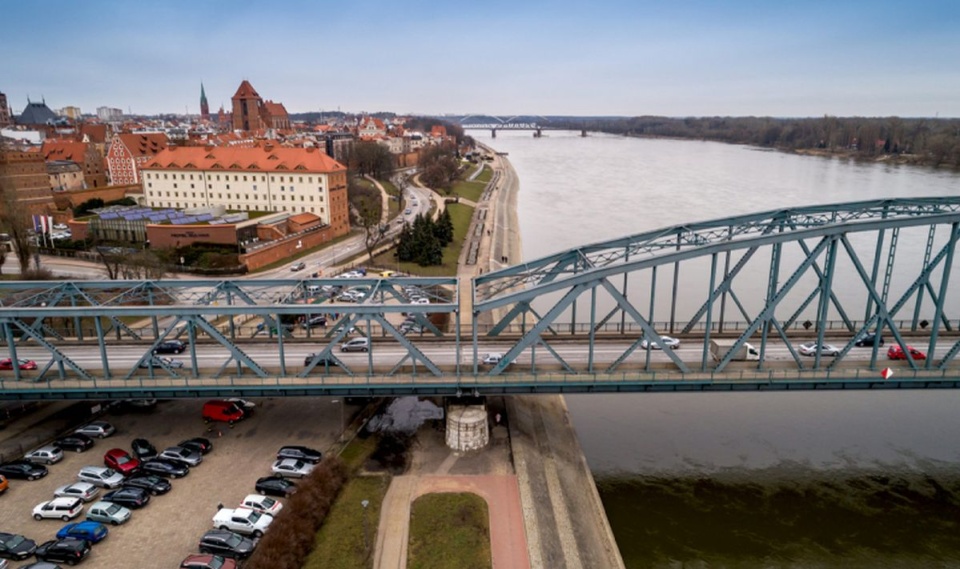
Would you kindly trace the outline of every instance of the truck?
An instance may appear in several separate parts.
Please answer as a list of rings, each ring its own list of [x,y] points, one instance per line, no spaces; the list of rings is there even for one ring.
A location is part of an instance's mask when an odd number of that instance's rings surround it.
[[[714,361],[721,361],[735,344],[737,340],[733,339],[728,339],[715,340],[711,339],[710,344],[710,351]],[[744,343],[733,355],[730,359],[732,361],[759,361],[759,351],[748,343]]]

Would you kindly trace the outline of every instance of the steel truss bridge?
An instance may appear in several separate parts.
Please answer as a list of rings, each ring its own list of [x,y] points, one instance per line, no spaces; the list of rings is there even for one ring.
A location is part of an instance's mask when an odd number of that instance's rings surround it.
[[[519,115],[508,117],[500,117],[489,115],[472,115],[459,118],[459,123],[463,128],[478,129],[487,129],[492,131],[503,130],[528,130],[539,131],[546,130],[551,128],[549,119],[545,117],[536,115]]]
[[[69,399],[259,395],[508,394],[512,393],[960,388],[957,270],[953,261],[960,232],[960,197],[880,200],[776,210],[666,228],[583,246],[473,278],[469,298],[460,298],[457,278],[366,278],[28,282],[0,281],[0,347],[11,360],[34,360],[38,369],[0,371],[0,399]],[[799,342],[834,343],[840,354],[801,356]],[[186,351],[167,360],[153,353],[160,344],[176,338],[186,341]],[[343,342],[363,335],[371,339],[369,352],[341,352]],[[657,350],[668,333],[681,337],[680,350]],[[855,340],[870,331],[887,341],[855,348]],[[308,329],[291,321],[325,315],[326,325]],[[341,290],[362,287],[362,302],[344,302]],[[738,361],[748,341],[760,352],[758,361]],[[905,349],[905,360],[888,362],[886,350],[893,345]],[[503,356],[490,366],[482,361],[487,351]],[[880,371],[889,367],[895,374],[885,380]],[[912,356],[908,343],[927,357]],[[417,305],[417,295],[431,302]]]

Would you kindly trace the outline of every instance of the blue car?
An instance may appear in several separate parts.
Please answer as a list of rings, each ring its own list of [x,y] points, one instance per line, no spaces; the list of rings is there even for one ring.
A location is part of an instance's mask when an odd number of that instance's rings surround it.
[[[91,521],[81,521],[83,522],[71,523],[64,526],[56,535],[57,539],[73,538],[86,540],[92,544],[100,542],[107,537],[108,529],[105,525],[99,522]]]

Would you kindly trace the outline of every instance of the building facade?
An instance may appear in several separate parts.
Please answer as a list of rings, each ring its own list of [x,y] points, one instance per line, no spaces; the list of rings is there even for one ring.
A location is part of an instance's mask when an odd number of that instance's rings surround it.
[[[268,129],[284,130],[290,128],[288,113],[282,103],[276,103],[272,101],[264,101],[248,81],[244,80],[231,100],[233,105],[232,120],[232,130],[249,131],[256,131]]]
[[[171,147],[160,153],[143,168],[143,193],[148,207],[195,208],[223,204],[233,211],[309,213],[318,217],[322,223],[333,227],[336,235],[345,234],[349,229],[346,168],[316,148],[289,148],[266,144],[256,147]]]
[[[10,126],[13,123],[12,114],[8,105],[7,98],[4,93],[0,92],[0,127]]]
[[[99,120],[106,122],[117,122],[121,121],[123,117],[123,113],[121,109],[103,106],[97,108],[97,116]]]
[[[47,214],[54,209],[53,195],[50,188],[49,177],[44,159],[40,152],[5,151],[0,153],[0,187],[4,192],[13,191],[12,201],[26,213],[31,214]],[[8,197],[4,196],[0,203],[1,207]]]
[[[161,151],[167,148],[168,144],[167,136],[162,133],[151,133],[149,134],[117,134],[112,138],[107,156],[107,160],[111,183],[117,185],[137,184],[141,182],[140,168]]]
[[[73,161],[82,167],[82,187],[89,188],[103,187],[107,185],[107,178],[102,156],[94,143],[77,142],[66,140],[44,140],[41,151],[46,161]]]

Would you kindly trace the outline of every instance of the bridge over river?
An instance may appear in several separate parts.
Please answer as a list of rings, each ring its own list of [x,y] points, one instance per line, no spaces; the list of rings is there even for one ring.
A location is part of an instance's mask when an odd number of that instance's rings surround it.
[[[0,400],[261,395],[507,394],[511,393],[954,388],[960,386],[960,340],[954,256],[960,232],[960,197],[868,201],[772,211],[667,228],[580,247],[475,277],[464,299],[457,278],[339,278],[136,281],[0,282],[0,330],[10,369],[0,372]],[[908,238],[924,243],[922,257],[898,258],[898,245]],[[369,343],[356,351],[342,351],[346,341],[366,337]],[[889,347],[902,348],[903,360],[887,360]],[[756,350],[756,360],[741,359],[748,344]],[[800,350],[800,343],[814,343],[824,349]],[[673,343],[678,338],[678,349],[657,349]],[[763,294],[743,293],[759,286]]]

